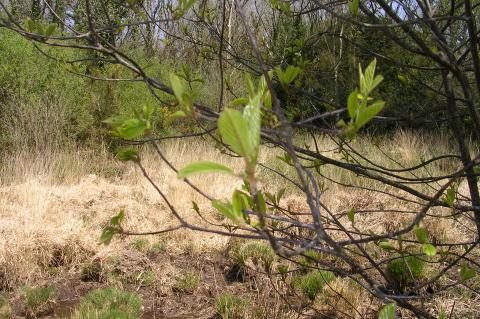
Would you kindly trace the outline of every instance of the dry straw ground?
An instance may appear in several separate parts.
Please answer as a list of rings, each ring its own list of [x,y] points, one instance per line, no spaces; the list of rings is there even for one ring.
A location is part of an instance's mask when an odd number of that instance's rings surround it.
[[[149,231],[175,225],[175,221],[156,192],[135,167],[117,162],[101,151],[101,155],[86,151],[52,151],[12,153],[3,160],[0,175],[0,292],[4,301],[0,305],[0,315],[6,318],[32,316],[25,308],[21,287],[40,287],[54,284],[58,292],[52,307],[38,316],[69,317],[79,298],[93,288],[111,286],[135,292],[143,296],[143,318],[213,318],[218,310],[215,300],[223,293],[230,292],[246,301],[247,306],[237,309],[237,316],[243,318],[298,318],[299,301],[288,307],[273,289],[290,290],[283,281],[258,274],[247,280],[229,280],[228,274],[233,264],[228,251],[236,241],[220,236],[183,230],[159,236],[131,237],[114,240],[110,246],[105,247],[98,244],[101,229],[113,215],[124,209],[126,215],[125,229],[138,231]],[[389,165],[393,164],[378,149],[405,165],[417,164],[418,159],[449,151],[448,137],[399,131],[380,140],[364,137],[355,142],[357,147],[375,161]],[[374,318],[379,305],[367,293],[346,279],[336,279],[311,306],[326,311],[333,318]],[[149,149],[143,151],[143,163],[153,178],[185,217],[192,222],[205,224],[192,210],[192,201],[196,201],[210,218],[220,218],[210,207],[209,203],[181,181]],[[395,199],[365,190],[344,188],[326,181],[323,199],[333,211],[344,211],[352,207],[359,209],[397,208]],[[162,142],[161,147],[177,167],[198,159],[214,160],[241,170],[241,164],[238,160],[222,155],[204,140],[195,140]],[[428,305],[437,312],[455,310],[454,318],[480,318],[477,293],[460,288],[455,291],[446,292]],[[224,175],[203,175],[192,179],[195,184],[217,198],[227,198],[242,182]],[[357,227],[378,232],[393,229],[409,217],[396,213],[378,215],[358,216]],[[440,240],[460,241],[464,235],[461,225],[447,220],[428,225],[431,233]],[[383,189],[387,186],[357,179],[354,175],[326,166],[323,173],[335,180]],[[261,160],[291,175],[287,166],[276,159],[275,151],[265,146],[261,154]],[[274,191],[286,186],[283,181],[262,171],[262,184]],[[291,188],[287,188],[286,203],[301,209],[305,205],[301,196]],[[199,279],[191,292],[179,286],[187,273]],[[455,163],[444,161],[432,169],[447,173],[455,168]],[[322,136],[320,146],[327,152],[335,145]],[[301,317],[309,318],[315,311],[301,310]],[[337,293],[344,296],[345,300],[339,299]],[[313,143],[307,137],[304,143]]]

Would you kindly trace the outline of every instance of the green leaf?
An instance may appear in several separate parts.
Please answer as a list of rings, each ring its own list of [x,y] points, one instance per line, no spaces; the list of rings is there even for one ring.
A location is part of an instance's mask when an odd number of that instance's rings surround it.
[[[124,122],[123,123],[117,130],[116,132],[118,136],[128,140],[131,140],[141,136],[144,134],[147,127],[145,121],[139,119],[133,118],[134,119],[129,119]]]
[[[239,221],[239,216],[234,211],[232,207],[232,205],[228,204],[228,205],[216,200],[212,202],[212,206],[217,209],[220,213],[232,221],[236,223]]]
[[[279,205],[280,201],[285,193],[286,189],[284,188],[280,189],[277,193],[276,198],[277,205],[278,203]]]
[[[476,271],[468,267],[467,263],[463,263],[461,269],[460,273],[460,277],[462,281],[465,281],[472,278],[476,276]]]
[[[348,220],[352,223],[353,226],[355,219],[355,215],[356,211],[355,208],[352,208],[347,211],[347,216]]]
[[[349,95],[347,103],[348,112],[351,119],[355,118],[357,112],[358,106],[358,92],[359,91],[355,90]]]
[[[116,216],[112,217],[110,221],[110,225],[105,227],[102,232],[100,239],[100,244],[107,245],[111,242],[113,236],[121,231],[120,224],[124,219],[125,215],[124,211],[122,209]]]
[[[192,201],[192,207],[197,213],[198,215],[200,212],[200,210],[198,204],[194,201]]]
[[[386,250],[392,250],[396,249],[394,247],[389,241],[385,240],[381,240],[377,243],[378,245],[378,246]]]
[[[377,75],[373,80],[370,86],[370,91],[373,91],[383,80],[384,79],[382,75]]]
[[[395,319],[395,305],[394,303],[390,303],[382,308],[379,313],[378,315],[378,319]]]
[[[41,35],[45,35],[45,32],[42,22],[38,21],[35,22],[35,27],[37,31],[38,34]]]
[[[122,161],[126,162],[127,161],[131,161],[138,162],[139,160],[139,158],[138,151],[132,148],[126,148],[121,150],[120,150],[116,155],[119,160]]]
[[[102,232],[100,239],[100,244],[107,245],[109,245],[112,239],[114,234],[117,233],[117,229],[113,227],[105,227]]]
[[[421,244],[422,243],[426,243],[428,240],[428,232],[426,229],[419,227],[416,225],[415,224],[414,229],[415,233],[417,237]]]
[[[235,190],[232,196],[232,210],[237,219],[239,219],[243,216],[243,212],[242,210],[246,208],[246,202],[243,197],[244,197],[244,193],[238,190]]]
[[[27,18],[25,21],[25,27],[26,31],[30,32],[30,33],[34,32],[35,28],[35,23],[31,18]]]
[[[251,160],[252,164],[256,162],[257,157],[260,143],[261,120],[260,113],[260,109],[261,95],[257,94],[254,98],[250,99],[249,103],[245,107],[243,112],[243,116],[248,127],[247,136],[248,134],[249,141],[248,143],[252,145],[254,149],[251,155]]]
[[[45,31],[45,36],[49,37],[50,36],[53,34],[56,28],[56,24],[55,23],[51,23],[51,25],[50,23]]]
[[[360,1],[358,0],[352,0],[348,5],[351,13],[355,18],[358,14],[359,6]]]
[[[143,107],[143,112],[144,118],[148,120],[152,115],[154,111],[154,108],[152,103],[146,103]]]
[[[249,101],[249,99],[245,98],[239,98],[232,100],[229,105],[232,106],[247,105]]]
[[[356,129],[360,129],[362,127],[366,124],[383,109],[385,103],[384,102],[379,100],[375,102],[371,105],[370,106],[359,111],[358,114],[357,118],[355,120],[355,125]]]
[[[301,68],[294,66],[290,65],[288,65],[284,72],[279,66],[275,67],[275,73],[276,73],[280,83],[285,86],[290,84],[291,83],[297,78],[301,71]]]
[[[404,75],[400,74],[398,74],[397,77],[397,79],[401,81],[402,82],[407,83],[407,79]]]
[[[362,92],[363,94],[368,95],[372,90],[372,86],[374,79],[375,72],[376,66],[376,59],[374,58],[365,70],[364,74],[365,80],[365,84],[366,84],[363,91]]]
[[[125,214],[123,210],[121,210],[117,215],[111,218],[110,223],[113,226],[117,226],[124,220],[125,216]]]
[[[180,105],[184,107],[188,114],[192,111],[193,100],[192,102],[191,96],[187,87],[185,83],[181,78],[176,75],[172,73],[170,75],[170,83],[174,92],[174,94],[178,101]]]
[[[259,206],[258,209],[260,213],[265,214],[267,210],[266,203],[263,194],[260,192],[257,193],[258,202]]]
[[[448,188],[446,193],[444,197],[443,196],[443,201],[448,205],[451,207],[453,207],[455,200],[455,190],[453,186],[452,186]]]
[[[180,118],[183,118],[187,116],[185,112],[181,110],[180,110],[171,114],[166,118],[166,122],[167,124],[171,124],[174,121]]]
[[[435,247],[431,244],[426,243],[428,244],[423,244],[422,249],[425,255],[429,256],[431,257],[436,255],[437,251]]]
[[[229,174],[233,175],[234,173],[232,169],[221,164],[216,163],[208,161],[199,161],[197,162],[191,163],[187,165],[178,171],[177,176],[179,178],[185,178],[194,174],[205,173],[220,173]]]
[[[249,161],[254,157],[255,146],[252,141],[248,132],[249,128],[243,115],[239,111],[232,109],[225,109],[221,114],[218,121],[218,129],[225,143],[229,145],[232,150]]]
[[[443,312],[441,312],[438,317],[438,319],[447,319],[447,317],[445,313]]]

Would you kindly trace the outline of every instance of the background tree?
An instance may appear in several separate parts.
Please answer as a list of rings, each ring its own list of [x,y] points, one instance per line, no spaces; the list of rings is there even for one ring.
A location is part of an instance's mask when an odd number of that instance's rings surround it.
[[[140,154],[136,148],[120,149],[118,159],[135,162],[178,220],[178,226],[153,232],[160,233],[185,228],[250,239],[265,239],[278,255],[304,270],[305,259],[323,285],[333,276],[347,276],[387,305],[380,311],[382,318],[394,318],[396,304],[419,317],[432,318],[443,314],[432,313],[425,302],[439,291],[461,285],[468,286],[478,267],[478,240],[480,232],[480,199],[477,182],[479,156],[467,141],[470,135],[477,139],[480,132],[478,97],[480,89],[480,65],[478,53],[477,5],[469,1],[380,0],[343,2],[331,1],[157,1],[84,1],[74,3],[61,15],[44,0],[40,10],[34,0],[27,18],[16,13],[17,2],[0,3],[2,10],[0,25],[28,38],[44,54],[67,65],[69,71],[92,80],[110,83],[142,81],[156,101],[135,109],[133,117],[111,117],[105,121],[112,126],[114,136],[132,144],[149,144],[162,160],[194,189],[212,202],[212,206],[229,221],[206,228],[187,222],[143,167]],[[452,152],[421,160],[411,167],[397,165],[385,167],[351,144],[365,129],[387,131],[393,125],[445,129],[452,135]],[[154,120],[160,106],[169,109],[169,120],[184,120],[183,138],[192,134],[206,136],[225,153],[243,158],[244,170],[240,172],[216,163],[202,161],[180,168],[166,158],[157,141],[165,137],[155,129]],[[352,207],[344,211],[331,211],[322,198],[324,179],[346,188],[359,188],[387,195],[391,200],[376,211],[361,211]],[[232,189],[231,201],[221,202],[187,180],[192,174],[213,172],[238,175],[243,181],[242,189]],[[266,169],[303,193],[309,211],[295,210],[280,201],[285,191],[260,183],[259,169]],[[443,219],[464,224],[469,241],[443,242],[431,238],[427,224]],[[387,218],[393,213],[407,216],[404,223],[388,232],[378,233],[357,227],[355,220],[366,215]],[[269,145],[285,152],[278,160],[293,168],[297,176],[287,176],[280,170],[259,161],[260,148]],[[122,212],[103,230],[102,241],[107,244],[115,234],[134,234],[121,226]],[[427,168],[447,158],[456,158],[456,165],[441,175],[432,175]],[[322,169],[326,164],[354,177],[348,185],[324,174]],[[334,151],[341,156],[326,155],[317,141],[319,133],[328,136],[337,146]],[[84,55],[73,59],[60,59],[56,50],[46,51],[46,47],[77,49]],[[300,131],[313,137],[315,149],[308,148],[294,135]],[[417,276],[425,263],[435,265],[435,272],[422,281]],[[168,68],[150,70],[146,62],[164,61]],[[139,29],[142,34],[144,50],[134,50]],[[60,31],[48,18],[51,14],[65,27]],[[461,194],[458,189],[463,180],[469,191]],[[442,275],[451,278],[454,284],[441,283]],[[116,113],[114,107],[99,117]],[[270,275],[282,275],[282,269]]]

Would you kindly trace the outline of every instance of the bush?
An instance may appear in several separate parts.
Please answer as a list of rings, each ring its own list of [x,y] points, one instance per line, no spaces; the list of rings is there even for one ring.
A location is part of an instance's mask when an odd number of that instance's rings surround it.
[[[71,319],[133,319],[137,318],[141,315],[142,301],[140,297],[136,294],[117,290],[113,288],[105,288],[92,291],[82,298],[79,307]]]
[[[329,271],[325,271],[319,270],[321,271],[313,271],[306,274],[302,276],[296,277],[293,279],[293,283],[294,287],[301,291],[305,296],[312,300],[317,296],[326,284],[334,280],[335,278],[334,274]]]

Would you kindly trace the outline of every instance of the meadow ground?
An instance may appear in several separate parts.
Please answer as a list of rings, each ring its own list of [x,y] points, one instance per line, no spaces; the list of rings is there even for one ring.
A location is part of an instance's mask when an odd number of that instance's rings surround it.
[[[328,313],[331,318],[375,318],[380,304],[346,278],[337,278],[313,301],[303,298],[288,279],[272,277],[266,275],[264,243],[249,244],[222,236],[183,229],[160,235],[115,238],[109,246],[99,245],[100,233],[111,217],[122,210],[126,213],[125,229],[139,232],[152,231],[176,225],[175,220],[160,197],[136,167],[113,160],[106,152],[52,150],[38,152],[20,151],[3,158],[0,172],[0,318],[101,318],[102,311],[123,311],[121,318],[308,318],[315,317],[315,309]],[[387,165],[398,162],[404,165],[416,164],[419,159],[445,152],[449,147],[446,137],[400,131],[379,141],[365,136],[354,143],[370,158]],[[146,148],[142,154],[142,162],[158,185],[187,220],[208,227],[207,223],[198,217],[192,208],[192,201],[196,202],[209,219],[221,221],[222,217],[211,208],[210,203],[186,185],[153,153]],[[325,180],[323,200],[334,211],[344,211],[350,208],[367,209],[395,208],[395,199],[367,190],[345,188]],[[240,171],[242,163],[236,159],[223,155],[202,139],[161,142],[162,151],[179,167],[196,160],[207,159],[226,164]],[[461,287],[453,291],[447,291],[427,303],[435,312],[455,310],[452,318],[479,318],[478,294]],[[193,182],[216,198],[227,198],[235,188],[240,187],[241,181],[225,175],[212,174],[192,178]],[[394,228],[410,217],[395,213],[358,216],[357,228],[379,232]],[[306,206],[301,195],[278,178],[263,170],[261,184],[277,190],[287,186],[285,202],[300,209]],[[461,241],[464,235],[461,224],[447,220],[430,225],[429,230],[439,240]],[[325,167],[323,174],[338,181],[388,190],[387,186],[358,178],[335,168]],[[275,157],[280,154],[265,146],[261,154],[261,162],[267,163],[288,174],[293,174],[290,168]],[[238,271],[238,250],[263,251],[263,257],[247,261],[244,271]],[[442,161],[432,169],[443,172],[452,171],[457,165],[449,161]],[[89,305],[89,296],[95,300],[124,300],[124,304]],[[322,149],[334,156],[342,156],[329,151],[334,144],[322,136]],[[278,266],[282,261],[272,257],[273,263]],[[275,292],[281,291],[286,300]],[[307,144],[313,142],[302,136]],[[393,159],[388,159],[380,149]]]

